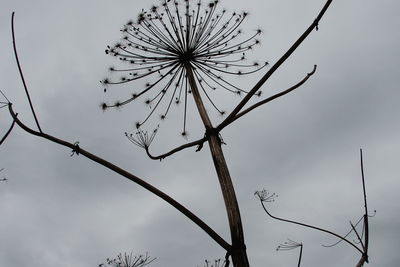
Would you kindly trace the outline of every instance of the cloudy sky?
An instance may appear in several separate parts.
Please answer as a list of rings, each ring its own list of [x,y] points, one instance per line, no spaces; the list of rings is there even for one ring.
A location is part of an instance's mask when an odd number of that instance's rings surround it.
[[[349,228],[349,221],[357,221],[363,214],[362,188],[360,181],[359,149],[363,147],[369,209],[378,211],[370,221],[370,266],[388,267],[400,265],[400,228],[399,179],[400,121],[399,60],[400,34],[398,30],[400,2],[392,0],[335,0],[320,24],[319,31],[313,33],[262,89],[264,97],[287,88],[301,80],[317,64],[317,73],[303,86],[293,93],[258,109],[223,131],[222,135],[227,145],[223,147],[237,193],[242,215],[249,258],[252,266],[296,266],[298,251],[278,252],[274,249],[288,238],[304,243],[303,266],[355,266],[360,254],[345,243],[327,249],[320,245],[333,243],[337,240],[331,236],[275,221],[266,216],[253,194],[255,190],[265,188],[280,195],[269,207],[275,215],[310,223],[344,234]],[[71,142],[79,141],[82,147],[130,171],[166,192],[194,212],[228,241],[229,235],[223,202],[208,148],[196,153],[193,149],[188,149],[161,162],[149,160],[141,149],[131,144],[124,136],[124,131],[134,131],[134,123],[148,111],[141,101],[116,111],[102,112],[98,104],[109,99],[98,82],[108,74],[106,69],[116,61],[104,54],[105,47],[118,41],[122,25],[154,3],[147,0],[122,0],[50,1],[2,0],[0,4],[0,88],[14,104],[21,120],[33,128],[34,124],[17,70],[12,49],[10,21],[12,11],[16,11],[15,25],[19,55],[42,128],[45,132]],[[9,181],[0,183],[0,266],[11,267],[29,266],[92,267],[121,252],[148,253],[158,259],[150,266],[175,267],[202,267],[204,260],[224,257],[224,251],[195,225],[170,206],[133,183],[80,156],[70,157],[70,150],[30,135],[17,127],[0,149],[1,178],[6,176]],[[319,0],[225,0],[220,3],[230,11],[247,10],[250,14],[244,28],[248,33],[258,28],[263,29],[262,44],[248,57],[274,63],[313,20],[325,1]],[[162,124],[151,148],[156,155],[187,141],[179,135],[182,123],[181,113]],[[193,111],[188,130],[190,142],[203,135],[198,118]],[[220,95],[219,103],[228,110],[241,99],[237,96]],[[0,129],[3,134],[11,122],[6,109],[0,109]],[[233,78],[234,82],[248,89],[260,78],[260,73],[244,80]],[[214,116],[216,122],[222,118]]]

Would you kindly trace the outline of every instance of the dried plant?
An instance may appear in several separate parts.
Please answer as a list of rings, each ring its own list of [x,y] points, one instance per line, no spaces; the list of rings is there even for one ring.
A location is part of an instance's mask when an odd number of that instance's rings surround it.
[[[298,265],[296,266],[300,267],[301,263],[303,248],[303,244],[301,243],[299,243],[290,239],[287,240],[289,241],[284,242],[284,243],[279,245],[276,249],[278,251],[286,251],[295,249],[300,248],[298,263]]]
[[[316,72],[316,66],[299,82],[289,88],[249,106],[246,106],[251,98],[260,94],[261,88],[312,32],[318,29],[319,22],[333,1],[327,1],[311,24],[279,59],[270,67],[258,82],[248,89],[239,87],[228,80],[228,76],[239,76],[253,73],[262,69],[269,64],[265,62],[247,63],[245,54],[261,42],[257,39],[262,30],[258,30],[244,38],[240,27],[248,15],[246,12],[229,14],[224,10],[218,11],[219,0],[204,5],[201,0],[161,0],[161,4],[139,14],[136,20],[128,22],[122,29],[123,37],[117,44],[107,47],[106,53],[119,59],[121,66],[109,68],[112,76],[101,80],[106,93],[109,86],[135,83],[136,89],[141,87],[135,82],[145,80],[143,87],[136,92],[129,92],[130,96],[111,104],[102,102],[101,107],[105,110],[112,107],[119,108],[137,99],[141,98],[150,108],[150,112],[135,124],[138,129],[158,111],[161,120],[166,119],[173,104],[183,104],[183,124],[181,134],[187,136],[187,126],[188,98],[192,96],[204,127],[204,138],[185,144],[159,156],[152,156],[148,149],[155,137],[157,130],[150,134],[140,129],[134,134],[126,134],[130,141],[136,145],[145,149],[151,159],[162,159],[184,149],[197,146],[197,151],[201,150],[204,143],[208,143],[215,168],[220,184],[229,224],[231,242],[228,242],[192,212],[167,194],[131,173],[100,157],[84,149],[79,142],[69,142],[45,133],[41,128],[32,103],[19,61],[15,42],[14,21],[14,12],[12,16],[12,33],[15,58],[36,125],[36,129],[31,128],[19,120],[10,101],[0,102],[0,108],[7,106],[13,122],[2,143],[15,124],[28,133],[43,138],[72,150],[72,155],[85,157],[111,170],[132,181],[167,202],[198,226],[226,251],[225,261],[206,262],[206,267],[220,267],[220,264],[229,265],[230,256],[234,267],[249,267],[239,207],[227,164],[221,147],[223,143],[220,132],[226,127],[253,110],[293,91],[305,83]],[[206,107],[212,107],[220,114],[225,114],[210,94],[216,89],[244,96],[220,124],[215,126],[211,120]],[[134,257],[130,254],[120,254],[114,259],[107,259],[106,263],[99,266],[128,267],[142,267],[155,260],[143,255]],[[365,197],[365,229],[364,242],[358,237],[363,250],[338,235],[332,234],[355,246],[363,255],[361,265],[368,260],[367,254],[368,244],[368,216]],[[256,193],[267,213],[264,203],[273,201],[276,196],[264,190]]]
[[[188,105],[188,95],[192,93],[193,88],[189,80],[188,65],[192,71],[197,84],[204,96],[220,115],[226,114],[217,105],[210,95],[213,90],[220,89],[239,95],[248,93],[223,77],[233,75],[244,75],[253,73],[265,67],[267,63],[261,62],[246,63],[246,53],[261,42],[256,38],[262,33],[260,29],[256,30],[251,36],[245,37],[240,27],[247,16],[247,12],[227,14],[226,10],[218,11],[219,1],[213,1],[205,5],[200,1],[177,0],[171,1],[163,0],[159,6],[153,6],[147,11],[142,11],[138,16],[136,21],[129,21],[122,29],[123,39],[113,46],[108,46],[105,53],[117,58],[123,63],[121,67],[109,67],[111,74],[119,74],[119,78],[106,78],[100,82],[105,86],[130,83],[139,80],[147,79],[142,89],[132,93],[127,99],[118,101],[112,104],[102,103],[101,108],[106,109],[113,107],[119,108],[141,97],[148,96],[143,100],[150,108],[150,112],[144,119],[136,123],[136,127],[142,126],[160,108],[159,118],[164,121],[173,105],[183,104],[183,128],[181,133],[184,137],[188,133],[186,128]],[[165,106],[161,108],[163,102]]]
[[[213,261],[205,260],[205,262],[204,267],[228,267],[230,263],[225,260],[218,259]]]
[[[99,264],[99,267],[108,267],[106,266],[113,267],[143,267],[148,265],[153,262],[156,258],[150,258],[148,254],[135,256],[131,253],[130,254],[124,253],[124,255],[120,254],[118,254],[116,258],[107,258],[105,263]]]
[[[361,179],[362,183],[364,206],[364,214],[354,225],[350,220],[350,225],[351,227],[347,234],[343,236],[329,230],[309,224],[303,223],[295,220],[291,220],[275,216],[267,209],[265,203],[269,203],[274,201],[275,193],[271,194],[267,190],[257,191],[255,194],[258,198],[265,212],[272,218],[279,221],[293,224],[311,229],[325,233],[338,238],[338,241],[330,245],[322,245],[325,247],[332,247],[337,245],[343,241],[351,246],[361,254],[360,260],[355,267],[360,267],[369,262],[368,261],[369,235],[369,217],[375,216],[376,210],[373,215],[369,215],[367,204],[366,188],[365,184],[364,169],[362,148],[360,150]],[[302,254],[302,244],[290,240],[289,242],[279,245],[277,250],[286,250],[295,248],[301,245],[301,252]],[[356,240],[352,241],[348,238],[351,233],[354,233]],[[360,224],[362,225],[361,230],[361,235],[356,228]],[[299,265],[301,260],[301,254],[300,255]]]

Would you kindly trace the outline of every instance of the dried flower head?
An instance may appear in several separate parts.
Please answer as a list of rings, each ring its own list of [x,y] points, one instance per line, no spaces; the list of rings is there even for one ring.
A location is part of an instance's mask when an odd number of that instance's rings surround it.
[[[135,135],[133,134],[131,134],[125,133],[126,137],[134,144],[140,147],[145,149],[149,148],[155,137],[158,130],[158,128],[155,128],[152,133],[149,135],[147,131],[144,131],[140,129],[139,128]]]
[[[119,78],[106,78],[100,82],[106,87],[117,84],[125,84],[146,78],[145,86],[126,99],[110,104],[101,104],[103,110],[112,107],[121,107],[147,94],[146,105],[150,106],[150,111],[146,117],[139,122],[139,126],[143,125],[157,110],[161,110],[159,116],[162,120],[166,118],[173,104],[184,106],[183,127],[182,132],[186,133],[186,116],[188,105],[188,96],[191,92],[185,67],[190,65],[203,96],[220,114],[225,113],[218,108],[210,96],[210,92],[218,88],[240,95],[248,92],[236,86],[223,77],[230,75],[244,75],[253,73],[265,67],[268,63],[246,63],[246,53],[261,42],[256,38],[261,34],[261,30],[257,30],[250,36],[244,37],[240,27],[247,16],[245,12],[228,14],[225,10],[217,11],[218,1],[214,0],[204,6],[201,0],[194,1],[184,0],[160,0],[160,5],[151,7],[148,11],[142,11],[135,21],[129,21],[122,29],[123,39],[113,46],[108,46],[105,53],[117,58],[123,63],[122,67],[110,67],[109,72],[119,74]]]
[[[225,260],[217,259],[212,262],[208,260],[205,260],[205,264],[204,267],[224,267],[226,265],[226,261]]]
[[[254,195],[259,198],[260,201],[265,202],[274,202],[276,197],[278,197],[279,196],[275,193],[271,193],[268,191],[264,189],[263,190],[254,192]]]
[[[155,260],[155,258],[150,258],[146,252],[146,255],[133,256],[131,252],[130,254],[124,253],[124,255],[122,255],[121,253],[117,255],[117,257],[112,259],[108,258],[106,259],[106,263],[103,263],[98,266],[101,267],[107,267],[105,266],[114,267],[142,267],[146,266]]]
[[[290,239],[287,240],[289,241],[284,242],[284,243],[279,245],[276,249],[278,251],[283,251],[295,249],[298,247],[300,247],[304,245],[301,243],[299,243]]]

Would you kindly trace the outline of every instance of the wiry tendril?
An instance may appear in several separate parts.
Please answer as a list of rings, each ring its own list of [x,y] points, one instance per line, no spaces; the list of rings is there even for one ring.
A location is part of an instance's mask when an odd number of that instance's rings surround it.
[[[190,65],[192,69],[203,94],[213,108],[220,114],[225,114],[211,98],[210,93],[217,88],[223,89],[228,92],[240,95],[248,93],[224,78],[225,75],[245,75],[253,73],[265,67],[269,63],[263,62],[246,63],[246,53],[261,42],[256,38],[263,32],[258,29],[248,37],[244,37],[240,28],[248,14],[246,12],[229,14],[224,10],[217,12],[218,1],[213,1],[206,5],[200,0],[195,1],[181,0],[160,0],[160,5],[151,7],[148,11],[142,11],[135,21],[129,21],[121,30],[123,37],[121,41],[112,46],[107,46],[106,54],[116,57],[123,63],[122,67],[110,67],[109,71],[114,74],[119,74],[118,78],[106,78],[101,81],[105,88],[105,93],[109,85],[125,84],[141,80],[148,79],[143,88],[135,92],[125,99],[111,103],[103,102],[101,106],[103,110],[113,107],[119,108],[147,94],[148,96],[144,101],[150,108],[148,115],[137,124],[142,126],[157,110],[161,110],[159,116],[161,120],[165,119],[169,113],[173,104],[177,105],[184,104],[183,132],[186,132],[186,117],[188,102],[188,95],[191,91],[186,72],[185,66]]]

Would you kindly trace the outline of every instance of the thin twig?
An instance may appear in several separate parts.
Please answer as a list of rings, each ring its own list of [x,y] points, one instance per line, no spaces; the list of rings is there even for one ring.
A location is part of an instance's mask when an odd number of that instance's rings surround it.
[[[19,71],[24,88],[30,105],[31,110],[35,120],[37,126],[40,133],[41,132],[42,133],[41,127],[40,126],[34,109],[33,106],[28,90],[20,64],[17,51],[15,38],[14,25],[14,16],[15,12],[13,12],[12,15],[11,22],[11,26],[13,43],[14,53]]]
[[[261,203],[263,208],[268,215],[272,218],[277,220],[298,225],[309,228],[314,229],[319,231],[324,232],[339,238],[349,244],[357,250],[362,254],[364,254],[364,253],[361,249],[356,246],[351,242],[345,238],[331,231],[321,228],[307,224],[291,220],[280,218],[272,215],[266,208],[263,201],[261,199],[260,201]]]
[[[359,266],[362,266],[361,260],[363,260],[368,263],[368,256],[369,236],[369,225],[367,201],[366,191],[365,180],[364,172],[363,159],[362,149],[360,149],[360,159],[361,175],[363,188],[364,206],[365,210],[364,219],[364,227],[365,227],[364,231],[365,231],[364,243],[365,248],[363,257],[360,260],[361,265]]]
[[[269,70],[259,81],[249,92],[227,117],[217,128],[221,129],[231,122],[240,111],[247,103],[253,95],[254,96],[258,91],[261,87],[272,75],[291,55],[300,45],[308,36],[312,31],[318,27],[319,22],[325,13],[332,2],[332,0],[328,0],[324,6],[319,13],[317,17],[313,22],[306,30],[297,40],[287,51]]]
[[[261,101],[238,113],[235,117],[231,119],[231,121],[223,125],[223,127],[219,126],[217,128],[218,130],[222,130],[222,129],[249,112],[258,107],[272,101],[289,93],[298,88],[306,82],[316,71],[317,65],[314,65],[312,72],[308,73],[306,77],[302,80],[293,86],[283,91],[265,99]]]
[[[360,243],[363,250],[364,251],[365,251],[365,247],[362,241],[362,239],[355,227],[350,220],[350,223],[351,227],[356,235],[359,242]]]
[[[330,245],[321,245],[324,247],[332,247],[337,245],[343,241],[344,240],[340,239],[338,241]],[[351,229],[342,237],[347,238],[353,231],[353,229]],[[363,215],[357,222],[354,226],[355,227],[357,227],[360,222],[363,221],[364,217]]]
[[[9,99],[8,99],[1,89],[0,88],[0,92],[3,97],[7,100],[7,104],[10,103]]]
[[[14,119],[10,127],[6,133],[0,141],[0,146],[1,146],[11,132],[12,131],[15,124],[15,120]],[[18,115],[17,113],[16,116]]]
[[[229,244],[220,236],[204,222],[184,206],[168,195],[157,188],[129,172],[117,166],[112,163],[89,152],[74,144],[52,136],[42,132],[38,132],[30,128],[21,122],[17,117],[12,108],[12,104],[10,102],[9,107],[9,111],[14,120],[22,129],[31,134],[48,140],[55,143],[69,148],[83,156],[115,172],[137,184],[159,197],[171,205],[179,211],[202,229],[215,241],[223,248],[228,251],[231,250],[231,245]]]
[[[199,146],[203,144],[203,143],[207,141],[207,139],[208,138],[204,137],[200,139],[189,143],[185,144],[173,149],[170,151],[164,154],[156,156],[151,155],[151,154],[149,151],[149,147],[146,147],[145,149],[147,154],[151,159],[156,160],[161,160],[178,152],[184,149],[189,148],[195,146]]]

